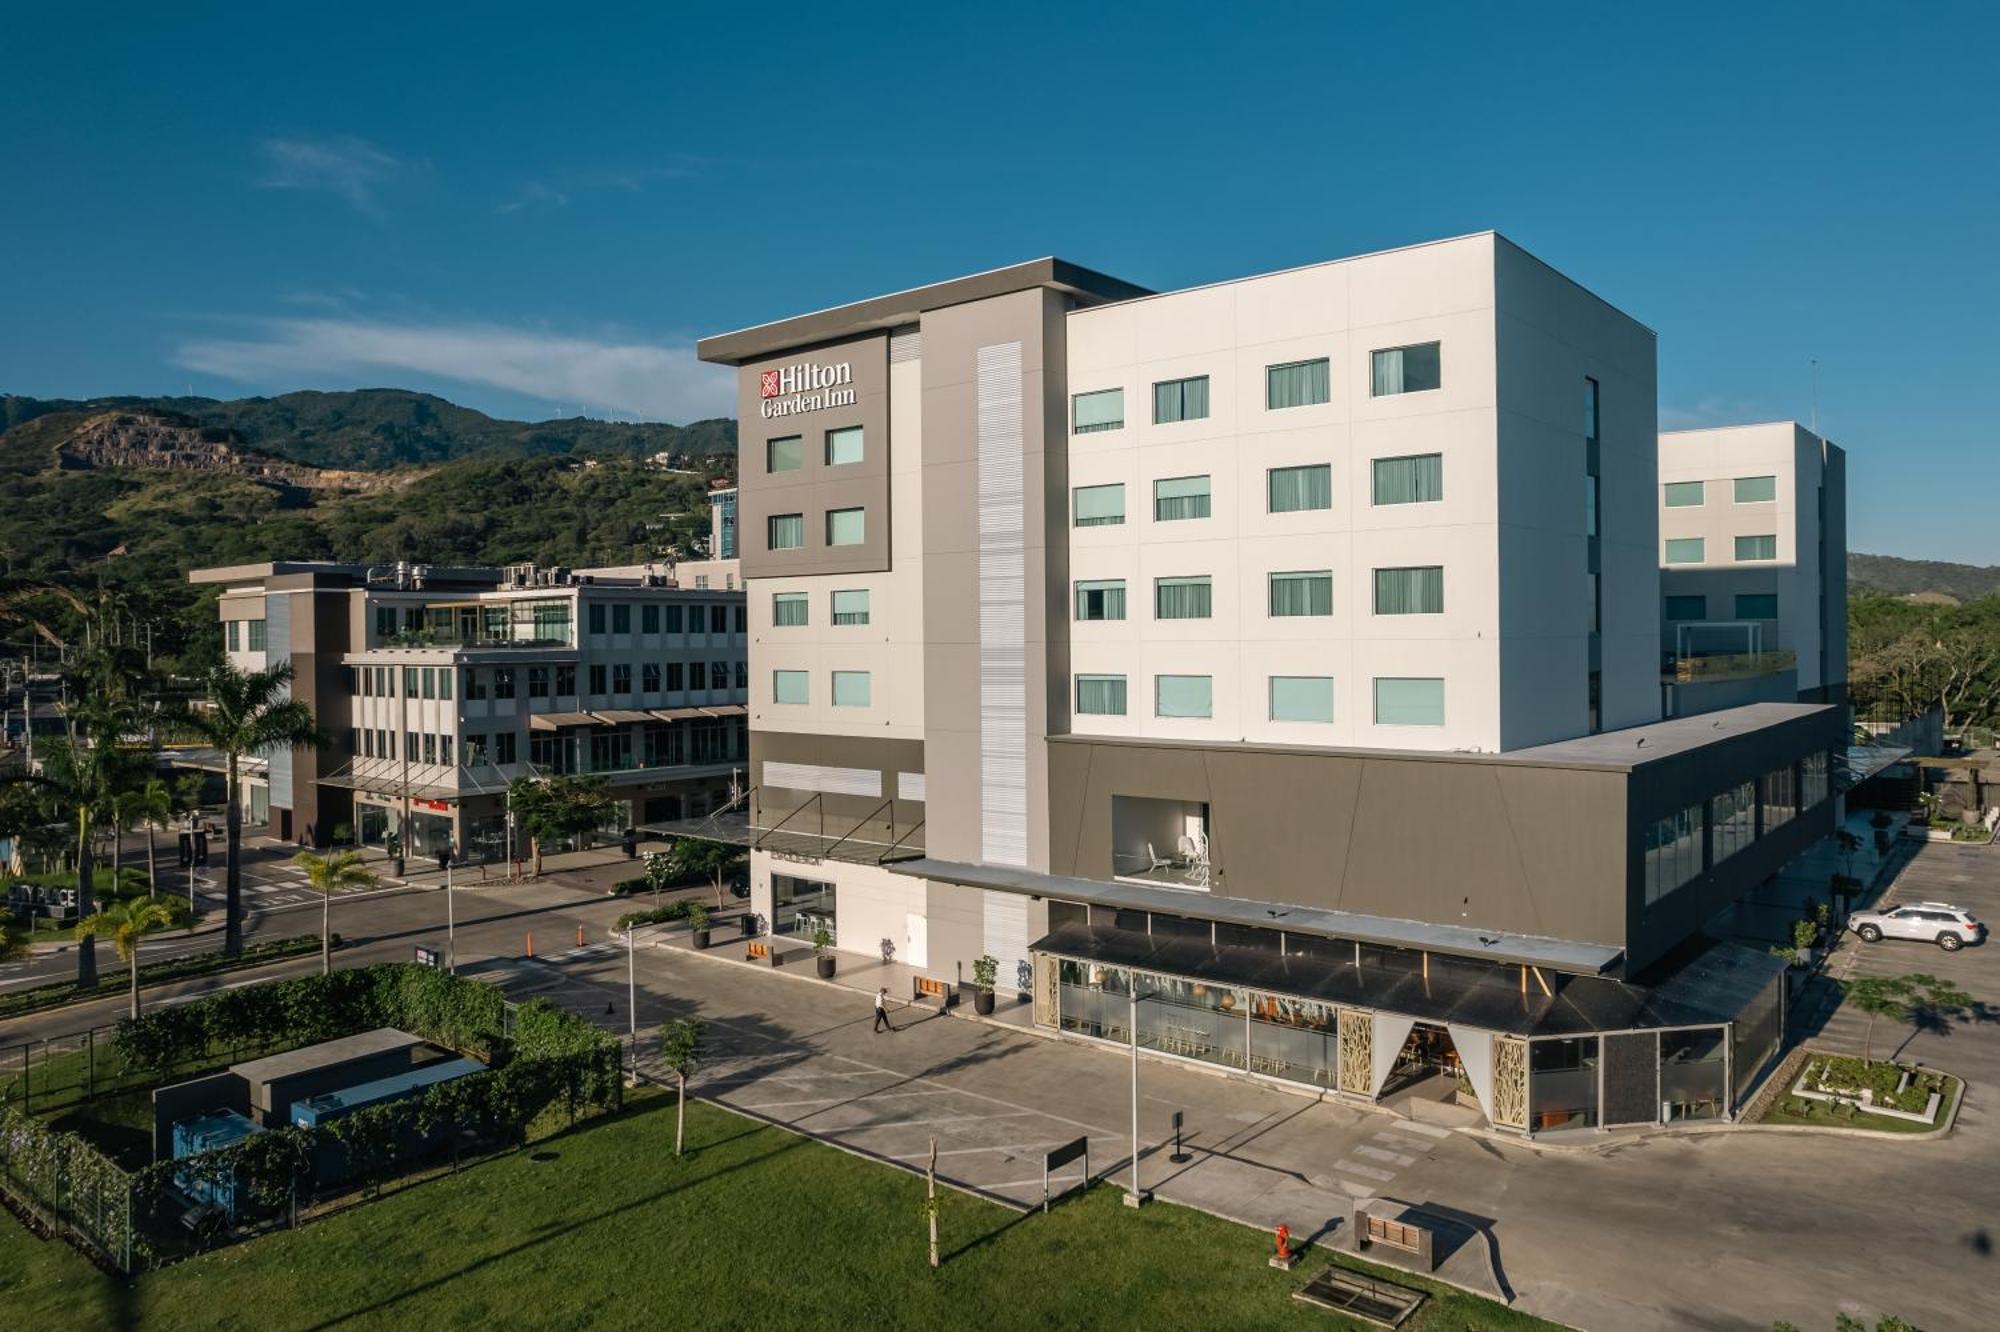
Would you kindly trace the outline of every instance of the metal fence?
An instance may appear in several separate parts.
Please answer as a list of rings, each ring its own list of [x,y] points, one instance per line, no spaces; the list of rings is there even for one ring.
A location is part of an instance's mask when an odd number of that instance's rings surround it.
[[[105,1025],[77,1033],[0,1046],[0,1108],[10,1107],[44,1116],[109,1095],[140,1088],[298,1046],[299,1041],[287,1038],[258,1043],[218,1044],[162,1070],[134,1068],[114,1043],[115,1026]]]
[[[41,1228],[72,1239],[121,1272],[131,1274],[138,1251],[133,1223],[133,1177],[75,1135],[57,1132],[35,1117],[0,1109],[0,1190],[31,1221]]]

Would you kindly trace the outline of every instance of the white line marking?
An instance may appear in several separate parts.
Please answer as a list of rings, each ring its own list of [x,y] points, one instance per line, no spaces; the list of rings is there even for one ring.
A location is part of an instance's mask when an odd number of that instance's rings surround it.
[[[1439,1126],[1411,1121],[1398,1121],[1390,1125],[1391,1128],[1407,1132],[1411,1132],[1436,1139],[1442,1139],[1450,1137],[1453,1131]]]
[[[912,1091],[875,1093],[865,1093],[750,1103],[738,1101],[734,1103],[761,1110],[804,1105],[846,1103],[859,1104],[882,1100],[915,1096],[932,1096],[949,1094],[948,1089],[920,1089]]]
[[[1355,1154],[1375,1160],[1391,1163],[1400,1166],[1407,1166],[1413,1163],[1415,1158],[1409,1155],[1366,1145],[1357,1145],[1351,1149]]]
[[[1333,1168],[1380,1182],[1388,1182],[1394,1178],[1394,1172],[1385,1171],[1373,1167],[1361,1165],[1343,1159],[1335,1162]]]
[[[990,1192],[995,1192],[1010,1189],[1034,1187],[1038,1188],[1046,1182],[1050,1184],[1053,1191],[1056,1184],[1064,1182],[1060,1180],[1045,1181],[1040,1175],[1029,1179],[1010,1181],[999,1183],[989,1183],[960,1178],[972,1187]]]
[[[1052,1143],[1002,1145],[946,1149],[942,1149],[937,1153],[940,1157],[989,1153],[1014,1154],[1025,1156],[1046,1152],[1049,1147],[1057,1145]],[[919,1160],[928,1159],[928,1151],[905,1153],[886,1153],[891,1160]]]
[[[1345,1179],[1335,1181],[1340,1188],[1354,1198],[1359,1199],[1365,1199],[1375,1197],[1375,1190],[1370,1187]]]
[[[1008,1112],[989,1112],[892,1121],[869,1124],[843,1125],[808,1131],[825,1133],[829,1135],[843,1135],[937,1124],[974,1124],[998,1118],[1034,1116],[1040,1112],[1027,1110]]]

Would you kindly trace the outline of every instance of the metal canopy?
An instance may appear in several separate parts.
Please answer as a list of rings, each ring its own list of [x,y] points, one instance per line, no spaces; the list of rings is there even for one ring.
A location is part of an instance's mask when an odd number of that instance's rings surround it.
[[[643,710],[599,710],[591,714],[604,724],[615,725],[655,721],[650,712]]]
[[[677,721],[702,719],[710,715],[702,709],[695,707],[648,709],[650,715],[657,720],[670,722]]]
[[[1623,956],[1622,947],[1332,910],[1215,896],[1207,893],[1041,874],[1014,868],[945,861],[923,857],[893,863],[895,873],[999,891],[1076,901],[1098,906],[1135,909],[1430,952],[1548,968],[1592,976],[1612,969]]]
[[[587,711],[573,713],[558,713],[530,714],[530,730],[553,731],[562,727],[595,725],[604,724],[595,716]]]
[[[400,798],[454,801],[471,796],[496,795],[506,791],[508,783],[503,776],[494,784],[482,783],[473,774],[474,770],[462,767],[456,769],[457,782],[420,780],[407,773],[427,765],[403,763],[399,760],[357,757],[348,764],[316,779],[320,784]],[[518,765],[533,773],[533,765]]]

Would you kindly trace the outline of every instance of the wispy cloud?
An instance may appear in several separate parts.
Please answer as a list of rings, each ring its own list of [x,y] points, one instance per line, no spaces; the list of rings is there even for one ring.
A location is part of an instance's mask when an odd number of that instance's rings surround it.
[[[655,185],[696,175],[703,164],[701,159],[690,156],[678,156],[659,162],[637,165],[571,169],[553,172],[523,182],[512,196],[494,207],[496,212],[504,214],[568,207],[577,195],[594,191],[642,192]]]
[[[382,192],[393,183],[422,169],[422,163],[399,157],[365,140],[348,135],[321,138],[281,137],[265,138],[257,146],[265,170],[256,182],[259,188],[329,193],[371,218],[383,216]]]
[[[698,362],[691,344],[653,344],[597,340],[484,323],[403,324],[343,317],[253,320],[251,337],[189,339],[177,348],[172,359],[185,368],[238,381],[266,384],[368,382],[388,373],[501,389],[572,409],[580,404],[588,413],[675,422],[732,414],[734,407],[733,377],[728,370]]]
[[[1768,406],[1754,401],[1709,395],[1687,405],[1662,403],[1658,411],[1659,425],[1662,430],[1683,430],[1756,423],[1780,419]]]

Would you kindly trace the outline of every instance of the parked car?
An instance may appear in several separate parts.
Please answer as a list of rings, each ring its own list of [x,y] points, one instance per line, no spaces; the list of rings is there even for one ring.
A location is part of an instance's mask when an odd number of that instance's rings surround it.
[[[1955,951],[1967,944],[1984,942],[1988,929],[1969,910],[1948,903],[1919,902],[1900,906],[1884,911],[1863,911],[1850,914],[1846,923],[1864,942],[1873,943],[1886,938],[1920,940],[1934,943],[1946,951]]]

